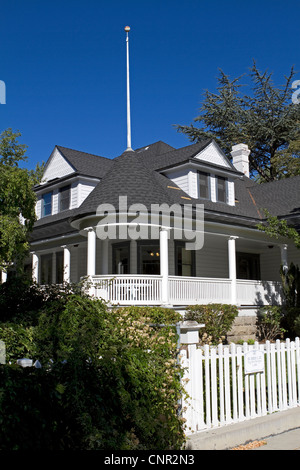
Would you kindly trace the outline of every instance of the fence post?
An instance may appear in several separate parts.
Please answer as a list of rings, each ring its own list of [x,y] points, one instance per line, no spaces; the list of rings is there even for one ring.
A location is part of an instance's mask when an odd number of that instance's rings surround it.
[[[6,349],[4,341],[0,340],[0,364],[5,364],[6,362]]]
[[[189,397],[183,399],[183,411],[186,422],[187,435],[188,433],[197,431],[203,427],[203,400],[202,377],[202,366],[201,351],[196,349],[199,342],[199,330],[205,325],[199,324],[195,321],[191,321],[187,320],[179,323],[176,330],[180,332],[181,358],[181,362],[184,369],[183,385],[188,396]],[[187,349],[181,347],[187,344]]]
[[[183,344],[187,344],[189,345],[194,344],[198,344],[199,342],[199,330],[204,327],[204,324],[199,324],[195,321],[188,320],[181,322],[180,323],[180,343]]]

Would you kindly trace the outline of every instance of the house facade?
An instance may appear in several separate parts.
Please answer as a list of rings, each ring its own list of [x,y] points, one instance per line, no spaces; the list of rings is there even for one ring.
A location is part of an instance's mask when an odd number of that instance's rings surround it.
[[[242,144],[233,147],[231,162],[212,139],[176,149],[161,141],[139,149],[126,151],[117,158],[111,159],[56,146],[46,164],[42,181],[35,189],[37,200],[36,210],[37,218],[31,238],[31,255],[30,266],[34,280],[42,284],[49,283],[77,282],[88,277],[90,293],[112,304],[129,305],[163,305],[183,309],[188,305],[218,302],[238,305],[241,316],[254,315],[258,305],[281,303],[280,265],[287,266],[292,262],[300,265],[300,254],[290,240],[270,238],[256,227],[265,219],[264,208],[274,215],[287,219],[294,227],[300,224],[300,176],[260,185],[249,178],[249,148]]]

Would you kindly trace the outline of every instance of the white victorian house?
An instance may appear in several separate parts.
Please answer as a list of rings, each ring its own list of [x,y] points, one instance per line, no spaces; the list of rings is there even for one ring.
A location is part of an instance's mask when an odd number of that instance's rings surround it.
[[[232,164],[213,140],[206,141],[176,149],[161,141],[139,149],[126,151],[117,158],[110,159],[56,146],[47,162],[41,184],[35,188],[38,199],[36,209],[37,218],[31,239],[33,277],[40,283],[78,282],[87,275],[92,283],[91,294],[103,298],[111,304],[130,305],[165,305],[180,309],[192,304],[219,303],[232,303],[238,306],[241,315],[247,315],[261,305],[281,302],[280,265],[300,264],[300,254],[290,241],[270,238],[256,226],[265,219],[264,208],[272,214],[287,219],[293,226],[299,226],[300,210],[300,176],[260,185],[249,178],[249,148],[243,144],[232,147]],[[178,231],[180,216],[178,208],[190,213],[190,231]],[[153,209],[162,206],[175,209],[165,217],[157,212],[153,215]],[[189,250],[187,243],[193,241],[191,235],[200,243]]]

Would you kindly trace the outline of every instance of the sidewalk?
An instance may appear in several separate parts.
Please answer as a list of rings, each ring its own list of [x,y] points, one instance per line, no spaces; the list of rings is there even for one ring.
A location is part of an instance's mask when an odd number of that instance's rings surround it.
[[[252,450],[300,450],[300,428],[295,428],[297,429],[287,431],[277,435],[268,437],[264,440],[267,444]]]
[[[262,417],[239,423],[226,426],[219,428],[197,433],[188,437],[187,449],[194,450],[230,450],[244,444],[254,441],[266,441],[267,444],[252,450],[300,450],[300,406],[286,411],[278,412]]]

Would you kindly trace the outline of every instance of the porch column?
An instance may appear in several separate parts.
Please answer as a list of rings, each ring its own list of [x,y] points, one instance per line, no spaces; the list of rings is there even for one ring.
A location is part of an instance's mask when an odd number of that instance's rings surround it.
[[[168,304],[169,299],[168,284],[168,275],[169,271],[168,268],[168,244],[169,230],[167,229],[161,228],[160,233],[160,274],[162,277],[162,286],[161,299],[163,304]]]
[[[3,271],[1,271],[1,283],[5,283],[7,280],[7,272]]]
[[[96,274],[96,233],[94,228],[90,226],[87,230],[87,274],[88,276],[92,276]]]
[[[101,245],[100,243],[101,249],[101,256],[102,254],[101,261],[101,273],[104,274],[108,274],[109,272],[109,257],[108,255],[109,251],[108,239],[103,239],[105,240],[101,240]]]
[[[52,283],[55,284],[56,284],[56,252],[55,250],[52,254]]]
[[[239,238],[235,236],[231,236],[228,240],[228,250],[229,272],[229,277],[231,281],[231,304],[236,305],[237,301],[237,297],[236,266],[236,239]]]
[[[281,246],[280,244],[281,256],[281,262],[283,270],[283,271],[285,274],[288,270],[288,245],[286,244],[282,244]]]
[[[32,280],[37,283],[39,282],[39,256],[34,252],[32,252]]]
[[[70,265],[71,257],[70,248],[66,245],[64,245],[62,246],[63,250],[63,280],[65,283],[69,283],[70,281]]]

